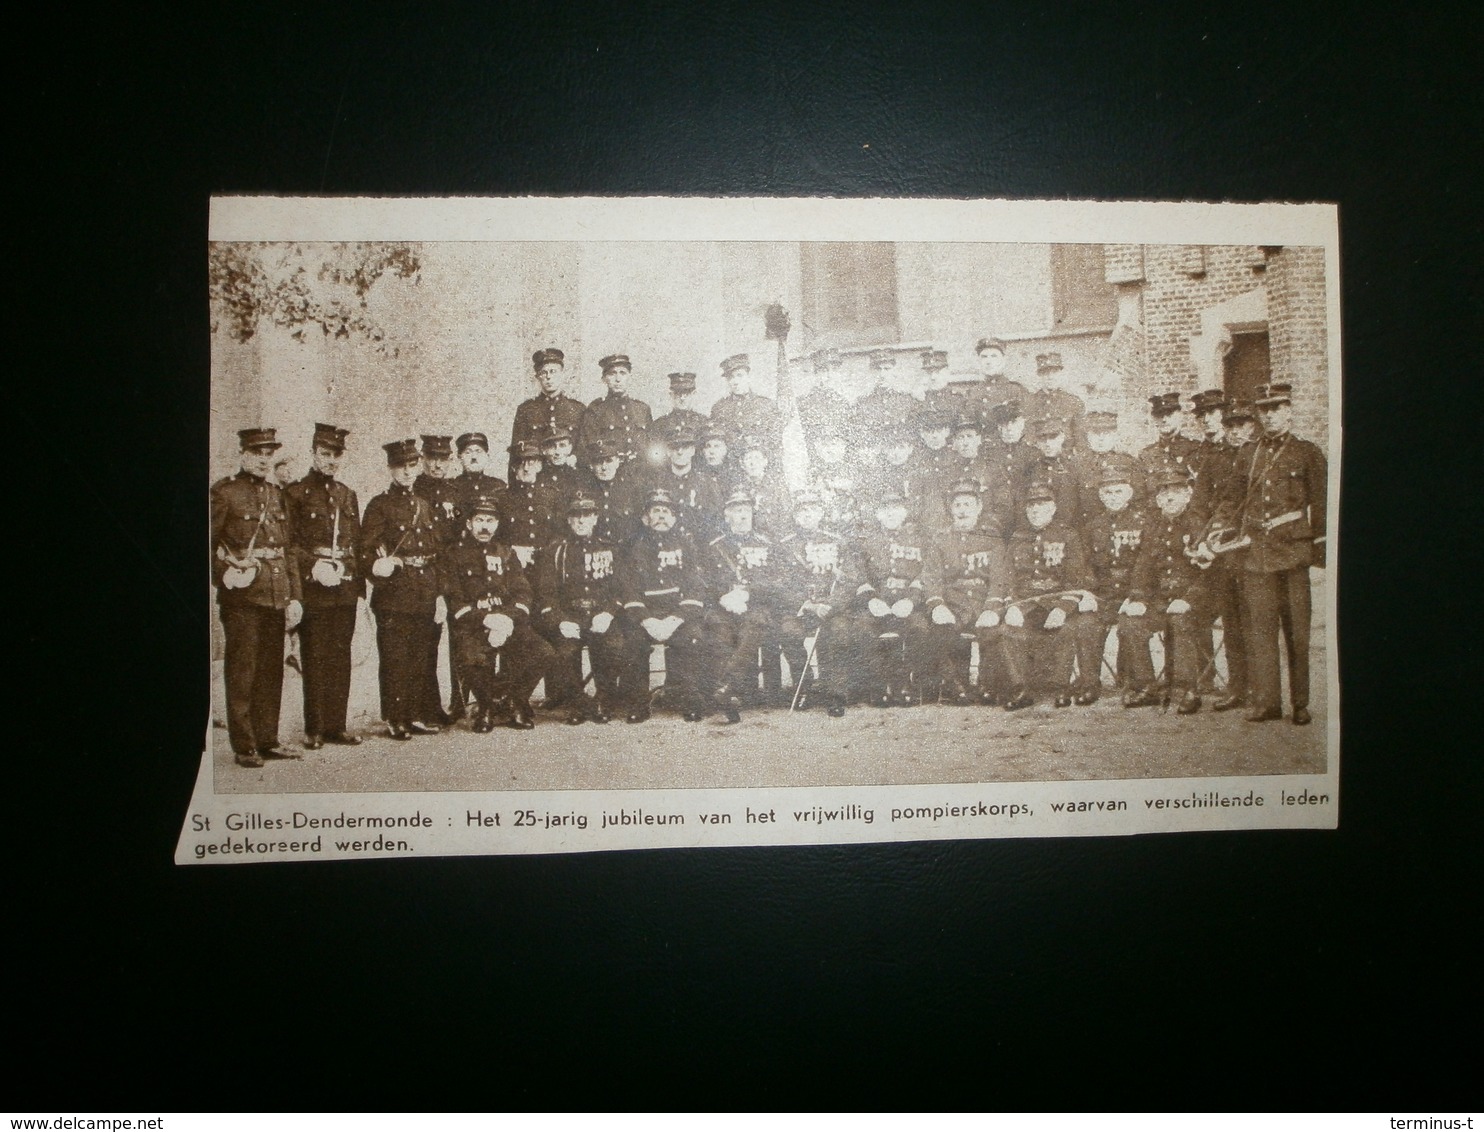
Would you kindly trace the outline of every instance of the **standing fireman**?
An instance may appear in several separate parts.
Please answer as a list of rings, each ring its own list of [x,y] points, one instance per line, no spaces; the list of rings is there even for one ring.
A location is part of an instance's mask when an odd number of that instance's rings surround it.
[[[287,559],[290,547],[290,523],[281,488],[269,480],[274,454],[282,446],[272,428],[240,430],[241,471],[215,484],[211,491],[212,571],[225,638],[224,682],[226,687],[228,735],[238,765],[261,768],[264,758],[297,758],[279,747],[277,735],[281,698],[285,633],[299,623],[303,611],[299,576]]]
[[[393,739],[406,740],[417,734],[435,734],[441,729],[435,721],[442,711],[437,696],[436,665],[441,603],[436,565],[439,546],[432,505],[413,489],[422,465],[415,441],[410,439],[385,444],[392,485],[369,502],[362,521],[360,553],[362,569],[372,578],[371,606],[376,619],[382,713]]]
[[[324,744],[359,745],[361,738],[347,730],[347,712],[352,663],[350,654],[358,604],[366,589],[357,560],[360,531],[360,511],[355,491],[335,478],[344,452],[347,429],[316,423],[312,443],[312,469],[283,492],[290,517],[305,614],[299,628],[302,652],[305,749],[316,750]]]
[[[1291,435],[1291,386],[1285,382],[1259,386],[1255,403],[1263,435],[1256,443],[1239,451],[1237,466],[1227,483],[1226,502],[1234,507],[1240,531],[1251,540],[1237,562],[1243,595],[1251,708],[1245,718],[1254,723],[1282,718],[1279,664],[1279,637],[1287,653],[1293,724],[1311,723],[1309,708],[1310,566],[1325,567],[1327,465],[1323,452],[1313,443]]]

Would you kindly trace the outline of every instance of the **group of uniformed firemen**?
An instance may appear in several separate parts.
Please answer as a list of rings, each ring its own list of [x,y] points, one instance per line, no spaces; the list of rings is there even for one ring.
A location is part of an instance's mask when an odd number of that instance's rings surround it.
[[[301,756],[278,739],[285,632],[300,635],[306,750],[364,741],[346,720],[357,606],[369,582],[379,661],[381,715],[392,740],[436,733],[465,718],[475,732],[536,726],[531,696],[544,679],[544,705],[572,725],[650,719],[655,646],[663,646],[663,705],[693,722],[717,712],[731,723],[756,703],[844,715],[847,705],[988,704],[1019,711],[1046,695],[1059,708],[1096,702],[1107,678],[1127,708],[1159,705],[1192,715],[1217,685],[1217,628],[1227,673],[1213,710],[1243,707],[1250,722],[1282,719],[1280,648],[1285,652],[1292,723],[1309,723],[1310,567],[1325,565],[1327,474],[1323,451],[1291,433],[1291,386],[1266,383],[1248,403],[1208,390],[1187,403],[1173,391],[1149,399],[1158,439],[1135,454],[1115,450],[1118,419],[1054,385],[1060,358],[1041,354],[1030,388],[1005,377],[1006,343],[986,337],[976,347],[982,374],[912,394],[891,381],[894,353],[872,354],[877,387],[852,401],[842,391],[840,354],[816,353],[814,389],[795,406],[810,465],[805,487],[789,493],[781,474],[785,417],[773,400],[754,393],[746,354],[720,363],[729,391],[705,415],[692,407],[696,374],[670,373],[671,411],[660,417],[626,391],[633,367],[622,353],[600,360],[606,394],[586,405],[566,395],[563,351],[546,348],[532,355],[538,393],[517,408],[503,479],[484,433],[384,443],[391,484],[361,512],[354,492],[337,478],[348,431],[317,424],[310,472],[282,489],[274,481],[275,429],[241,430],[241,471],[212,487],[212,565],[224,633],[227,730],[238,765]],[[445,704],[437,675],[442,636],[448,634],[451,702]],[[925,375],[945,368],[946,354],[923,353]]]

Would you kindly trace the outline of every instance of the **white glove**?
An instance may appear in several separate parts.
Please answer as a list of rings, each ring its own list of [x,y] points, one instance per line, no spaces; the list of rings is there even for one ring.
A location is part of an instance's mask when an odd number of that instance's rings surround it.
[[[371,568],[372,574],[379,578],[389,578],[401,563],[401,559],[394,557],[381,557],[374,561]]]
[[[244,567],[230,565],[223,571],[222,584],[225,589],[240,589],[249,587],[255,579],[257,571],[256,566]]]
[[[527,569],[531,568],[534,562],[535,552],[535,547],[518,546],[513,548],[516,554],[518,560],[523,568]]]
[[[292,631],[301,623],[303,615],[303,607],[301,602],[297,600],[290,600],[287,605],[285,613],[285,625],[286,631]]]
[[[811,613],[818,619],[823,620],[828,617],[832,609],[831,603],[823,602],[808,602],[803,606],[803,611]]]
[[[1000,622],[1000,615],[996,612],[992,610],[984,610],[977,618],[975,624],[975,628],[991,628],[997,626]]]
[[[741,614],[747,612],[750,595],[747,590],[738,588],[723,594],[719,600],[719,604],[725,611],[735,614]]]
[[[1095,612],[1098,608],[1098,603],[1094,595],[1085,592],[1079,601],[1078,610],[1085,613]]]
[[[611,625],[614,618],[612,613],[604,611],[594,616],[591,625],[593,631],[601,634],[607,632]]]
[[[1176,599],[1170,603],[1167,609],[1167,613],[1172,614],[1182,614],[1191,612],[1191,607],[1189,603],[1183,599]]]
[[[311,577],[315,582],[328,588],[338,586],[342,580],[343,574],[343,568],[340,563],[327,558],[318,558],[311,568]]]
[[[1056,607],[1049,612],[1044,623],[1044,628],[1049,630],[1058,628],[1065,624],[1067,615],[1065,610],[1060,607]]]
[[[580,639],[581,633],[580,627],[576,622],[570,621],[563,621],[559,623],[559,631],[562,636],[568,639],[576,640]]]
[[[1019,606],[1013,605],[1006,610],[1004,618],[1005,624],[1010,627],[1019,628],[1024,626],[1024,615]]]
[[[950,625],[956,623],[956,619],[952,611],[945,605],[940,604],[932,609],[931,618],[934,624],[941,625]]]
[[[1126,599],[1120,608],[1120,612],[1132,616],[1144,616],[1147,610],[1145,603],[1136,601],[1132,599]]]
[[[873,616],[882,617],[891,612],[891,607],[883,600],[879,598],[871,598],[868,602],[868,610]]]
[[[661,639],[668,640],[673,634],[683,623],[684,619],[676,615],[671,614],[661,621],[662,628],[665,636]]]
[[[905,618],[911,614],[915,605],[910,599],[901,598],[890,607],[890,612],[898,618]]]
[[[490,646],[497,648],[502,646],[509,638],[513,632],[514,625],[513,621],[508,615],[501,613],[490,613],[483,618],[484,627],[489,630],[488,637]]]
[[[640,623],[645,632],[654,640],[660,642],[664,641],[668,634],[662,635],[663,629],[662,623],[657,617],[649,617],[643,619]]]
[[[448,619],[448,609],[446,599],[441,595],[436,598],[435,603],[434,620],[435,624],[444,624]]]

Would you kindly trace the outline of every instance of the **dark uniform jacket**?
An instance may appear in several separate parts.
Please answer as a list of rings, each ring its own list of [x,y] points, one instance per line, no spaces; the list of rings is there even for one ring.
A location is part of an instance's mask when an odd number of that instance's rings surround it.
[[[457,541],[463,529],[461,507],[463,491],[460,476],[449,479],[436,478],[424,472],[414,480],[413,490],[431,504],[433,521],[440,545],[450,545]]]
[[[1008,547],[1012,573],[1012,593],[1017,602],[1029,599],[1048,611],[1059,607],[1069,614],[1076,611],[1079,603],[1077,596],[1060,596],[1067,590],[1090,590],[1093,582],[1083,542],[1073,525],[1057,516],[1044,528],[1037,530],[1026,524],[1019,526],[1011,536]]]
[[[636,623],[650,617],[678,616],[689,620],[702,611],[704,584],[700,567],[700,558],[693,540],[676,526],[662,535],[645,527],[622,551],[618,579],[618,591],[626,614]]]
[[[590,471],[585,473],[580,483],[579,492],[591,497],[598,506],[598,521],[594,532],[595,536],[621,546],[639,530],[638,513],[642,502],[639,496],[640,487],[623,473],[634,464],[621,467],[618,475],[613,480],[603,481]]]
[[[1062,422],[1066,428],[1067,444],[1069,448],[1080,447],[1085,441],[1084,422],[1086,407],[1082,399],[1061,389],[1042,389],[1031,392],[1020,402],[1026,420],[1050,419]]]
[[[544,437],[555,431],[567,431],[574,439],[578,437],[586,407],[578,400],[561,393],[550,397],[542,393],[521,403],[516,410],[511,437],[511,445],[524,441],[540,446]]]
[[[1222,487],[1232,468],[1232,458],[1236,450],[1222,438],[1216,440],[1202,439],[1190,457],[1190,464],[1195,480],[1195,492],[1193,506],[1204,513],[1209,514],[1220,498]]]
[[[1149,523],[1150,513],[1138,504],[1131,503],[1120,512],[1112,512],[1100,506],[1084,527],[1094,580],[1093,590],[1105,603],[1115,601],[1119,603],[1128,595],[1144,532]]]
[[[440,589],[436,558],[441,546],[430,502],[416,491],[393,483],[386,491],[373,498],[367,506],[361,525],[360,555],[362,574],[372,581],[371,607],[377,611],[426,615],[431,618]],[[379,578],[372,574],[371,567],[378,557],[399,556],[404,562],[389,577]]]
[[[958,620],[960,628],[969,629],[985,609],[1000,611],[1012,590],[1008,552],[1005,538],[998,527],[993,525],[964,530],[950,528],[937,535],[942,574],[941,595]]]
[[[242,471],[213,485],[210,495],[213,582],[218,588],[218,603],[225,605],[252,605],[283,610],[293,600],[302,600],[300,576],[289,557],[292,552],[291,521],[282,490],[275,484]],[[222,585],[225,570],[232,564],[257,567],[250,585],[233,590]]]
[[[1194,474],[1193,466],[1200,444],[1177,433],[1169,437],[1161,436],[1154,442],[1140,450],[1137,457],[1147,476],[1157,475],[1165,466],[1173,466],[1189,470]]]
[[[755,480],[744,474],[739,474],[727,484],[716,504],[716,513],[719,517],[726,497],[733,491],[745,491],[752,495],[754,502],[754,527],[772,536],[792,528],[792,503],[786,486],[781,478],[769,471],[759,480]],[[711,524],[713,530],[718,528],[719,518]]]
[[[853,406],[851,427],[847,440],[852,447],[865,444],[880,445],[888,429],[914,420],[924,405],[907,393],[881,385],[861,397]]]
[[[584,474],[579,468],[569,465],[548,465],[544,466],[537,478],[538,487],[546,489],[555,495],[562,505],[566,504],[584,481]],[[562,517],[559,511],[553,518],[557,521]]]
[[[979,459],[985,466],[987,475],[992,477],[996,486],[1016,491],[1023,481],[1026,466],[1038,458],[1040,454],[1034,447],[1022,441],[1007,445],[996,435],[985,437],[979,453]]]
[[[582,452],[596,441],[605,440],[614,444],[626,462],[644,454],[652,421],[651,409],[647,404],[625,393],[611,393],[592,401],[583,415],[576,450]]]
[[[1184,552],[1199,545],[1206,527],[1205,517],[1188,507],[1180,514],[1171,518],[1156,510],[1150,514],[1144,530],[1128,596],[1135,601],[1156,603],[1159,607],[1152,612],[1162,612],[1170,601],[1182,598],[1193,605],[1200,599],[1205,575]]]
[[[440,565],[441,582],[446,594],[450,621],[460,630],[484,632],[483,617],[490,613],[504,613],[518,626],[530,620],[534,603],[532,588],[526,572],[512,548],[496,539],[484,544],[470,536],[443,554]]]
[[[853,603],[862,584],[861,565],[853,542],[842,535],[822,528],[810,532],[796,528],[779,543],[777,552],[780,590],[779,607],[785,615],[796,615],[805,602],[827,603],[840,610]]]
[[[1327,460],[1317,445],[1286,433],[1279,437],[1267,436],[1238,450],[1222,499],[1222,519],[1239,525],[1252,538],[1251,546],[1240,552],[1242,569],[1268,574],[1314,564],[1325,565],[1323,538],[1326,532],[1327,502]]]
[[[511,547],[522,548],[526,562],[534,566],[534,552],[565,532],[565,502],[552,491],[538,483],[530,484],[517,481],[513,483],[498,497],[499,539]]]
[[[774,400],[754,393],[737,395],[729,394],[716,401],[710,412],[710,421],[722,430],[726,438],[729,449],[734,450],[739,440],[749,435],[758,437],[766,447],[771,461],[776,461],[781,442],[783,421]]]
[[[744,535],[728,533],[716,537],[709,543],[703,565],[708,597],[713,601],[736,587],[746,589],[749,594],[749,612],[759,612],[778,597],[780,589],[777,550],[773,540],[763,533],[755,530]]]
[[[648,443],[656,450],[663,451],[671,435],[679,429],[685,429],[696,436],[698,449],[700,445],[699,435],[709,422],[704,413],[688,408],[675,408],[653,420],[649,430]]]
[[[1035,458],[1026,465],[1022,472],[1020,499],[1023,503],[1024,491],[1033,484],[1049,484],[1054,495],[1057,509],[1056,517],[1074,528],[1080,524],[1087,509],[1084,505],[1082,493],[1083,471],[1070,453],[1064,452],[1058,456],[1048,458],[1037,453]],[[1101,507],[1101,502],[1094,497],[1093,503]]]
[[[925,532],[909,522],[894,532],[878,528],[866,534],[861,541],[863,580],[856,593],[861,605],[876,596],[891,604],[905,597],[914,602],[920,610],[939,603],[940,569],[939,554]]]
[[[663,489],[670,492],[675,502],[677,522],[675,530],[695,537],[698,542],[713,535],[720,519],[723,490],[716,477],[701,474],[694,462],[686,475],[677,475],[667,462],[656,469],[634,464],[632,478],[636,494],[636,515],[642,514],[644,497],[652,490]]]
[[[583,629],[588,628],[593,617],[602,612],[618,615],[622,607],[618,597],[617,571],[620,548],[609,539],[597,537],[579,538],[574,535],[550,543],[538,560],[537,595],[541,621],[554,629],[563,621],[574,621]]]
[[[356,493],[343,483],[312,469],[304,477],[283,491],[290,519],[304,604],[311,609],[355,604],[366,590],[357,559],[360,534],[360,512]],[[338,585],[326,586],[313,579],[311,572],[318,560],[339,561],[344,572]]]
[[[930,406],[950,413],[957,417],[963,415],[974,417],[987,425],[989,410],[998,405],[1013,401],[1025,408],[1029,395],[1025,387],[1017,382],[1002,377],[986,380],[974,379],[962,381],[951,381],[941,389],[928,392],[926,399]]]
[[[474,503],[482,497],[494,495],[508,487],[504,479],[485,472],[473,473],[466,472],[452,481],[458,488],[456,507],[461,524],[471,516]]]

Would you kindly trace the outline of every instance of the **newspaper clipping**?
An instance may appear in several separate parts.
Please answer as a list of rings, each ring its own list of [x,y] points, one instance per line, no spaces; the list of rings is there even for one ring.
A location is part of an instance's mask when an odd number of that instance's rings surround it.
[[[201,599],[211,602],[211,720],[175,859],[180,864],[1337,826],[1339,702],[1335,585],[1341,414],[1337,212],[1333,205],[687,198],[360,199],[235,197],[212,200],[209,243],[211,530]]]

